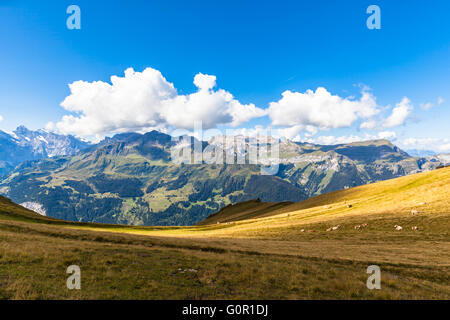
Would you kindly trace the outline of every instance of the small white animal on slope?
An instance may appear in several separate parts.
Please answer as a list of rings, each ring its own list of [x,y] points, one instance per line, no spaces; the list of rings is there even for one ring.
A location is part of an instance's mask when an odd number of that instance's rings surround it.
[[[401,226],[397,225],[394,226],[397,231],[401,231],[403,228]]]
[[[327,232],[331,231],[335,231],[339,229],[340,227],[340,225],[332,227],[331,227],[326,230]]]

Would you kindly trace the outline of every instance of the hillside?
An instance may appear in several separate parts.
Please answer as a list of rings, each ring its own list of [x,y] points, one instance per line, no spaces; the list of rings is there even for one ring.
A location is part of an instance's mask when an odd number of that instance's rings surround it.
[[[226,208],[211,218],[217,219],[226,214],[231,221],[191,227],[137,227],[66,222],[35,214],[0,197],[0,272],[2,279],[0,298],[17,299],[284,299],[450,299],[448,276],[450,269],[450,167],[436,170],[322,195],[299,203],[285,204],[278,209],[273,204],[251,201]],[[82,290],[67,291],[65,267],[73,264],[80,265],[82,272]],[[366,287],[366,267],[373,264],[379,265],[382,273],[382,289],[370,291]],[[402,225],[403,231],[395,230],[394,225]],[[339,226],[336,231],[326,231],[332,226]],[[353,226],[366,225],[358,230]]]
[[[39,222],[52,221],[57,221],[56,219],[48,218],[38,214],[19,205],[6,198],[0,196],[0,216],[4,219],[18,220],[33,221]]]
[[[261,217],[262,216],[268,213],[272,213],[276,210],[289,206],[292,202],[262,202],[258,199],[256,200],[251,200],[235,204],[231,204],[223,208],[219,211],[211,215],[206,219],[202,221],[197,224],[198,226],[205,225],[231,222]]]
[[[265,222],[268,218],[273,222],[280,222],[287,219],[291,224],[300,220],[304,223],[310,220],[325,220],[348,216],[355,217],[362,215],[369,219],[371,215],[378,216],[379,214],[394,215],[401,217],[405,215],[414,217],[410,211],[419,211],[418,216],[428,216],[434,214],[450,214],[450,166],[440,169],[375,183],[320,195],[301,202],[263,202],[259,199],[246,201],[232,205],[226,206],[203,221],[198,223],[198,226],[216,225],[221,223],[241,221],[241,225],[247,224],[255,225],[255,221]],[[103,224],[75,223],[43,216],[14,203],[9,199],[0,196],[0,215],[14,219],[29,219],[62,224],[84,226],[95,225],[99,227],[107,226]],[[185,228],[187,230],[196,230],[205,234],[204,228]],[[155,230],[151,227],[137,227],[136,230]],[[182,228],[167,228],[167,230],[181,230]],[[217,230],[222,230],[224,226],[217,226]],[[208,227],[207,232],[215,229]],[[126,226],[113,225],[122,228]],[[277,227],[274,223],[270,227]]]
[[[260,175],[261,166],[253,164],[177,164],[171,161],[171,149],[177,145],[170,136],[156,131],[144,134],[130,133],[120,134],[89,147],[72,156],[62,156],[22,163],[0,182],[0,193],[20,204],[26,204],[31,208],[39,207],[48,216],[70,221],[144,225],[194,225],[227,205],[258,198],[265,202],[301,201],[316,195],[410,174],[436,167],[442,163],[437,158],[432,161],[410,156],[386,140],[375,140],[341,145],[327,146],[281,141],[279,145],[280,150],[279,171],[273,176]],[[252,146],[258,145],[258,141],[249,139],[245,144],[230,152],[248,156],[246,152]],[[223,146],[222,138],[214,138],[207,142],[202,142],[203,146]]]
[[[340,217],[356,217],[360,214],[370,218],[369,214],[379,214],[403,216],[410,215],[412,211],[419,211],[422,217],[433,213],[446,215],[450,213],[450,166],[428,172],[394,179],[320,195],[301,202],[288,204],[282,203],[278,208],[275,203],[264,204],[270,210],[261,210],[262,203],[255,201],[226,207],[217,213],[212,215],[198,225],[212,224],[222,220],[228,222],[246,219],[276,217],[282,220],[289,214],[290,224],[298,217],[303,223],[309,220],[323,220]],[[249,206],[247,210],[239,210],[242,205]],[[236,211],[240,212],[240,216],[234,217]]]

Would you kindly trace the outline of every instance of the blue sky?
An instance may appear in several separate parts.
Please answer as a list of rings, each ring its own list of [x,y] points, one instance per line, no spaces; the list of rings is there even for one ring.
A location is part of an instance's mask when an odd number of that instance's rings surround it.
[[[230,127],[229,103],[219,92],[208,112],[196,109],[189,103],[210,101],[208,94],[218,93],[219,88],[233,95],[236,103],[247,111],[254,105],[256,115],[261,115],[258,110],[268,110],[272,102],[274,108],[269,114],[240,122],[236,128],[271,127],[290,130],[297,139],[324,142],[342,141],[368,137],[388,137],[405,148],[432,148],[443,152],[450,151],[449,131],[450,109],[450,2],[446,1],[212,1],[82,1],[34,1],[6,0],[0,2],[0,117],[0,129],[10,131],[21,124],[33,129],[46,127],[83,136],[103,135],[135,128],[141,130],[161,126],[185,125],[177,116],[184,107],[193,114],[215,120],[210,126]],[[138,81],[139,73],[148,68],[160,71],[164,80],[176,87],[176,93],[170,91],[171,103],[165,102],[159,108],[170,110],[154,116],[147,114],[137,124],[124,112],[116,112],[110,106],[112,97],[87,102],[84,93],[73,94],[67,85],[82,79],[87,85],[81,88],[92,93],[102,89],[87,84],[94,81],[110,82],[110,76],[124,77],[125,69],[132,67],[137,74],[129,81]],[[321,113],[308,115],[310,110],[321,108],[322,113],[328,110],[322,103],[324,97],[315,90],[322,86],[330,95],[339,97],[341,106],[350,118],[337,124],[317,118]],[[155,102],[151,99],[128,104],[126,99],[143,93],[121,88],[117,91],[123,104],[114,106],[133,114]],[[366,26],[366,8],[373,3],[381,8],[381,30],[369,30]],[[67,6],[77,4],[81,10],[81,30],[69,30],[66,26]],[[361,97],[364,90],[376,101],[374,116],[362,115],[357,108],[364,107]],[[203,89],[193,83],[194,77],[199,74],[216,76],[216,87]],[[97,113],[82,108],[95,102],[100,114],[116,113],[121,119],[111,118],[100,124]],[[406,114],[402,119],[386,124],[397,104]],[[299,93],[289,101],[281,101],[283,92]],[[287,120],[279,118],[280,111],[287,109]],[[372,122],[370,128],[361,128],[362,122]],[[308,89],[313,90],[311,99],[305,96]],[[72,118],[62,122],[63,116],[71,114]],[[77,121],[84,114],[88,119]],[[400,104],[405,96],[409,102]],[[138,82],[128,82],[134,86],[139,86]],[[66,97],[71,97],[63,107]],[[156,86],[160,82],[148,82]]]

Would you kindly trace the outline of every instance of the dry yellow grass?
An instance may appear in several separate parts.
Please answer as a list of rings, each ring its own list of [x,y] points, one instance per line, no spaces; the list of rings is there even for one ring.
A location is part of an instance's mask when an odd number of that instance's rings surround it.
[[[64,222],[39,216],[8,202],[0,201],[0,297],[18,299],[51,298],[90,299],[98,298],[177,299],[255,298],[266,299],[329,299],[333,298],[356,299],[450,299],[449,275],[450,267],[450,168],[438,170],[332,193],[272,210],[249,211],[252,219],[210,225],[186,227],[134,227]],[[79,264],[83,271],[83,288],[79,293],[65,289],[65,268],[71,264]],[[382,271],[382,290],[369,291],[365,285],[367,265],[378,264]],[[193,268],[198,272],[178,273],[179,269]],[[367,223],[366,227],[356,231],[353,226]],[[395,231],[394,225],[403,225],[403,231]],[[327,232],[328,228],[338,225],[339,230]],[[419,226],[419,231],[412,231],[411,226]],[[411,210],[421,211],[412,216]]]

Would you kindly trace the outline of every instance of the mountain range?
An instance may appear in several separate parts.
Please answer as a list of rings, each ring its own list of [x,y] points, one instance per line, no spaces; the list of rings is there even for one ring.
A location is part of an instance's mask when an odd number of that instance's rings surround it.
[[[0,177],[6,174],[23,161],[34,160],[58,156],[74,155],[91,144],[80,140],[72,136],[61,135],[42,130],[32,131],[23,126],[20,126],[11,133],[0,131]]]
[[[169,135],[156,131],[144,134],[132,133],[119,134],[92,145],[69,136],[63,136],[43,131],[32,131],[20,126],[12,135],[2,133],[1,144],[3,152],[0,159],[8,165],[3,169],[6,174],[0,182],[0,193],[23,205],[44,215],[74,221],[113,223],[136,225],[193,225],[226,205],[257,198],[263,201],[300,201],[320,194],[433,169],[445,162],[446,158],[436,156],[429,158],[412,157],[385,139],[329,146],[295,142],[288,140],[279,141],[279,169],[275,175],[261,175],[261,165],[249,164],[178,164],[171,161],[171,150],[179,144]],[[260,145],[258,140],[246,138],[244,143],[232,151],[235,155],[248,153],[249,147]],[[201,142],[202,147],[223,145],[223,137],[215,137],[206,142]],[[199,142],[194,138],[190,138],[190,143]],[[8,152],[3,146],[10,147]]]

